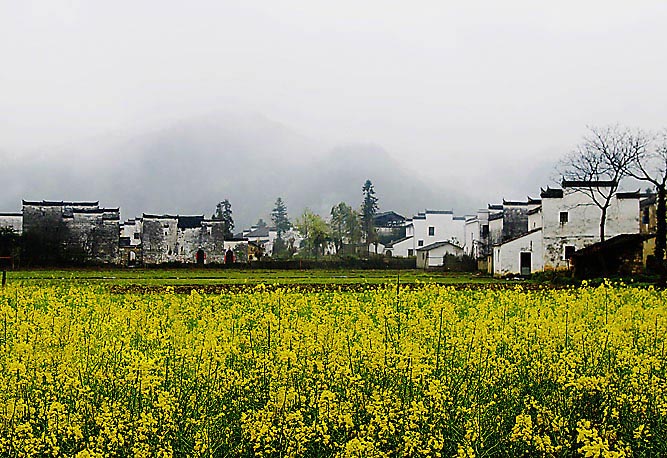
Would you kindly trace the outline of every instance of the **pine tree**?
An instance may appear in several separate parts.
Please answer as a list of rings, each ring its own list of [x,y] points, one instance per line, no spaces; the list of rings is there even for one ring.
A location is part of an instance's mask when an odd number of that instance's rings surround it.
[[[225,239],[231,239],[233,236],[234,222],[232,214],[232,209],[231,204],[227,198],[221,202],[217,204],[215,213],[212,217],[213,220],[217,220],[222,221],[223,225],[223,231]]]
[[[291,224],[288,217],[287,211],[287,207],[285,203],[280,196],[278,197],[271,215],[271,220],[277,231],[279,239],[286,232],[291,228]]]
[[[271,214],[271,218],[273,225],[276,229],[277,233],[277,237],[273,246],[273,254],[278,256],[286,254],[288,248],[282,236],[292,227],[288,217],[286,204],[279,196],[275,202],[275,206]]]
[[[361,207],[361,214],[362,232],[365,239],[366,247],[366,252],[368,252],[368,248],[371,243],[375,242],[376,234],[374,224],[374,218],[378,210],[378,199],[375,195],[374,187],[370,180],[366,180],[362,188],[362,192],[364,197]]]

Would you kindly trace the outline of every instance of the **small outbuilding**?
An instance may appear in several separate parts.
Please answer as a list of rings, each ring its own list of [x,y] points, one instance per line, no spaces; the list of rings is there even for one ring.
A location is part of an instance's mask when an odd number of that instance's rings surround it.
[[[572,255],[571,260],[574,277],[583,279],[588,278],[604,277],[612,275],[627,276],[643,273],[645,267],[644,262],[645,258],[644,253],[648,241],[656,236],[652,234],[621,234],[604,241],[596,243],[576,251]]]
[[[463,257],[464,253],[463,248],[448,241],[438,241],[417,249],[416,258],[416,262],[417,268],[423,268],[440,267],[444,266],[446,257],[448,256]]]

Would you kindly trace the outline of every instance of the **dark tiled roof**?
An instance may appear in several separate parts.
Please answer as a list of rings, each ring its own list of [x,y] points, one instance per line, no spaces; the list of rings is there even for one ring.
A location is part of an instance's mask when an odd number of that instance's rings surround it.
[[[246,237],[268,237],[269,235],[269,229],[268,227],[265,227],[261,228],[257,228],[253,230],[249,233],[244,236]]]
[[[462,220],[465,221],[466,219],[466,217],[464,216],[457,216],[453,217],[453,220],[457,220],[458,221]]]
[[[76,209],[72,209],[72,213],[87,214],[94,214],[113,213],[117,213],[119,212],[119,208],[108,208],[78,209],[74,208]]]
[[[201,227],[201,225],[204,219],[204,215],[196,215],[194,216],[178,216],[178,220],[177,227],[180,229],[188,229],[197,228]]]
[[[453,211],[451,210],[429,210],[427,209],[425,213],[428,214],[453,214]]]
[[[616,197],[619,199],[636,199],[640,198],[640,192],[638,189],[637,191],[631,192],[622,192],[616,193]]]
[[[612,187],[617,186],[617,182],[613,180],[567,180],[563,179],[561,185],[564,188],[591,188]]]
[[[536,207],[527,211],[527,214],[530,215],[535,214],[540,212],[542,208],[543,207],[539,206],[537,207]]]
[[[517,240],[526,236],[542,230],[542,228],[540,227],[515,236],[504,240],[499,243],[493,245],[495,246],[499,246]]]
[[[541,195],[540,193],[541,198],[562,198],[563,196],[563,189],[556,189],[548,187],[546,189],[541,189]]]
[[[503,213],[495,213],[490,215],[489,216],[489,221],[491,221],[501,219],[503,218]]]
[[[503,209],[503,205],[499,204],[488,204],[488,209],[491,210],[501,210]]]
[[[397,217],[395,218],[404,220],[406,218],[401,215],[393,211],[384,211],[386,212],[381,212],[376,214],[373,218],[381,218],[391,216]]]
[[[510,201],[503,199],[503,207],[506,206],[525,206],[530,204],[530,202],[526,201],[525,202],[521,201]]]
[[[541,199],[534,199],[528,196],[526,201],[510,201],[503,199],[503,206],[519,206],[534,205],[539,204],[541,203]],[[502,209],[502,206],[498,206],[501,207]]]
[[[148,214],[144,213],[143,215],[143,219],[174,219],[174,220],[178,218],[178,216],[174,215],[164,215]]]
[[[18,217],[20,216],[21,217],[23,216],[22,213],[4,212],[0,212],[0,216]]]
[[[657,200],[657,195],[653,194],[640,201],[640,207],[643,208],[655,204]]]
[[[386,246],[385,244],[385,248],[391,248],[395,245],[403,242],[412,238],[414,237],[412,236],[408,236],[403,238],[389,242]]]
[[[35,206],[77,206],[81,207],[86,206],[92,206],[96,207],[99,206],[99,201],[76,202],[68,201],[45,201],[47,200],[39,201],[34,201],[22,200],[22,205]]]
[[[425,246],[418,248],[417,247],[417,251],[427,251],[448,245],[454,246],[455,247],[461,249],[461,247],[450,242],[446,241],[438,241],[440,242],[435,242]]]
[[[638,243],[656,236],[653,234],[646,234],[635,233],[631,234],[621,234],[606,240],[602,242],[598,242],[578,250],[572,255],[575,257],[580,257],[592,254],[601,251],[608,250],[606,249],[613,250],[623,245],[628,244]]]

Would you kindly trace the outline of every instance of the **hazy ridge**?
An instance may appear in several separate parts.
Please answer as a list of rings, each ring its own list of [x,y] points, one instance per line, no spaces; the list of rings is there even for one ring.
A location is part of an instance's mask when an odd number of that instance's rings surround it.
[[[20,209],[20,199],[99,199],[105,206],[120,206],[124,218],[150,213],[211,214],[217,202],[228,197],[232,203],[237,229],[255,222],[259,217],[268,218],[276,197],[281,196],[287,203],[290,216],[295,217],[305,206],[326,216],[333,204],[343,200],[356,207],[361,202],[361,186],[366,179],[373,180],[382,210],[395,210],[407,216],[426,207],[470,211],[476,208],[461,192],[446,188],[446,170],[441,186],[434,187],[419,179],[416,170],[407,170],[378,145],[350,144],[328,150],[317,142],[306,138],[279,124],[258,115],[217,114],[187,120],[137,134],[100,137],[33,155],[30,161],[10,161],[4,166],[6,180],[0,203],[2,212]]]

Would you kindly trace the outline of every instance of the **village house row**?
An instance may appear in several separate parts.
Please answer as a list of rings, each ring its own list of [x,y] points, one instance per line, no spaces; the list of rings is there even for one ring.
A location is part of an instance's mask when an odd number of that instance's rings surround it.
[[[417,267],[441,267],[448,256],[469,256],[476,260],[478,269],[498,276],[523,275],[549,270],[568,270],[577,264],[584,275],[601,271],[633,274],[643,270],[653,252],[656,222],[656,199],[653,193],[619,192],[613,194],[607,213],[605,228],[605,241],[600,243],[600,228],[601,210],[588,195],[580,190],[590,186],[607,194],[616,184],[612,182],[585,182],[564,180],[559,188],[541,189],[540,198],[528,198],[524,201],[509,201],[503,200],[502,204],[492,204],[473,215],[458,218],[450,211],[425,211],[405,220],[406,236],[382,247],[382,253],[393,256],[416,256]]]
[[[225,237],[222,221],[204,218],[204,216],[181,216],[144,214],[141,218],[131,219],[121,223],[119,208],[101,208],[97,202],[33,201],[23,200],[22,213],[0,213],[0,227],[10,228],[28,238],[26,242],[34,244],[45,250],[63,250],[64,261],[103,264],[145,264],[152,265],[168,263],[224,263],[233,260],[246,260],[260,254],[260,244],[267,242],[268,231],[261,228],[246,231],[230,239]]]
[[[457,216],[450,210],[427,210],[407,219],[393,211],[380,213],[374,217],[380,243],[371,244],[370,251],[389,257],[415,257],[418,268],[438,268],[446,264],[447,259],[467,257],[475,260],[479,269],[498,276],[523,275],[546,270],[562,270],[571,268],[573,259],[586,268],[585,254],[594,251],[599,254],[611,250],[614,258],[623,257],[624,266],[634,272],[644,268],[652,250],[655,228],[655,195],[637,192],[618,192],[613,196],[605,224],[606,242],[599,243],[600,208],[580,189],[590,183],[563,181],[561,187],[541,189],[540,198],[529,198],[525,201],[505,201],[480,210],[474,215]],[[0,227],[6,227],[47,240],[59,234],[72,255],[89,262],[114,264],[215,263],[221,264],[233,260],[256,259],[265,254],[270,256],[278,232],[269,227],[253,227],[235,235],[233,239],[225,239],[222,221],[206,218],[202,216],[145,215],[121,223],[119,208],[101,208],[98,202],[23,201],[22,213],[0,213]],[[299,247],[300,237],[295,231],[290,231],[289,244]],[[594,182],[597,188],[610,187],[610,182]],[[614,259],[609,259],[607,268],[614,267]]]

